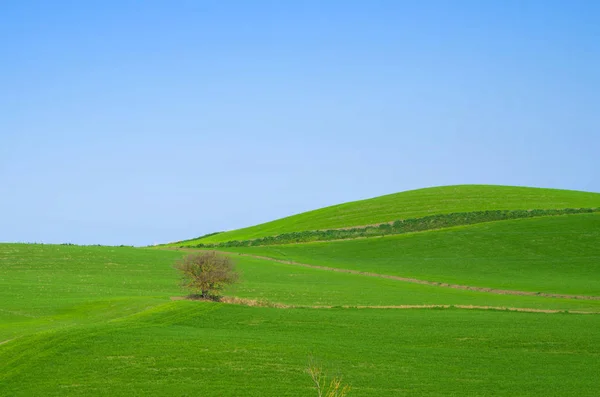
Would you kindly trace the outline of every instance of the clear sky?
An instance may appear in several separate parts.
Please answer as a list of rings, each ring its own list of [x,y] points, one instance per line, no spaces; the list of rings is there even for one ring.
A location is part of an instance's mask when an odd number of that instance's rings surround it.
[[[0,241],[140,245],[172,241],[250,225],[328,205],[421,187],[471,183],[522,185],[600,191],[600,2],[571,0],[423,1],[223,1],[47,1],[5,0],[0,3]]]

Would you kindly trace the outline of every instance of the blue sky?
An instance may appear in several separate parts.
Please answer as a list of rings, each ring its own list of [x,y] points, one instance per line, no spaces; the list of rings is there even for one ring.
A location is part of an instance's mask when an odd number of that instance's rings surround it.
[[[2,1],[0,20],[0,241],[141,245],[189,238],[214,231],[233,229],[332,204],[427,186],[472,183],[522,185],[600,191],[600,23],[600,2],[588,1],[31,1]]]

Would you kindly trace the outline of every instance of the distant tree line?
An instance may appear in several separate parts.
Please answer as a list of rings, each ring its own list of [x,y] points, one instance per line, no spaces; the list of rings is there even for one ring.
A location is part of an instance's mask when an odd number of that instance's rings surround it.
[[[543,209],[521,210],[493,210],[455,213],[434,215],[418,218],[413,218],[384,223],[370,226],[340,229],[318,230],[284,233],[278,235],[246,240],[237,240],[218,243],[181,246],[182,247],[210,248],[229,247],[244,247],[274,245],[311,242],[394,235],[464,225],[504,220],[573,214],[600,212],[600,208],[569,208],[565,209]]]

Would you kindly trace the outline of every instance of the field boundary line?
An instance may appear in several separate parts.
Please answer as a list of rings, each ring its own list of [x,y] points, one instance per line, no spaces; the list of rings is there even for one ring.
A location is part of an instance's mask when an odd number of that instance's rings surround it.
[[[432,215],[388,221],[379,223],[347,227],[285,232],[259,237],[208,243],[188,244],[203,240],[201,239],[228,232],[214,233],[196,238],[159,245],[165,247],[194,248],[215,248],[264,246],[311,243],[318,242],[347,240],[398,235],[417,232],[440,230],[461,226],[465,226],[502,221],[521,219],[595,213],[600,212],[600,207],[585,208],[498,210],[487,210],[460,212]]]
[[[415,305],[299,305],[279,303],[270,301],[236,297],[234,296],[223,296],[219,302],[226,304],[238,305],[254,307],[266,307],[282,309],[379,309],[400,310],[423,309],[453,309],[476,310],[485,310],[536,313],[557,314],[562,313],[599,315],[600,312],[573,310],[525,308],[517,307],[494,306],[478,305],[431,304]],[[206,301],[205,299],[201,299],[179,296],[175,296],[170,299],[174,301],[187,300],[197,300]]]

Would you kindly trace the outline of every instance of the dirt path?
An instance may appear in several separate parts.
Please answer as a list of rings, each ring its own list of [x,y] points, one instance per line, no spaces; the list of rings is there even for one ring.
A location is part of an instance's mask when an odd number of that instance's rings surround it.
[[[447,309],[486,310],[505,311],[535,313],[541,313],[554,314],[559,313],[582,314],[600,314],[600,312],[596,312],[568,310],[543,309],[510,307],[467,305],[445,305],[441,304],[423,305],[339,305],[335,306],[331,305],[294,305],[251,299],[235,297],[222,297],[220,302],[228,304],[232,304],[256,307],[270,307],[282,309],[332,309],[336,308],[349,309],[392,309],[399,310],[422,309]],[[191,298],[176,296],[178,297],[171,297],[171,300],[199,300]]]
[[[389,275],[346,269],[307,264],[268,257],[249,254],[228,252],[226,251],[218,251],[224,254],[241,256],[267,260],[274,262],[304,267],[323,270],[373,277],[383,278],[418,284],[457,289],[496,294],[505,295],[530,296],[534,296],[550,298],[567,299],[592,300],[600,300],[600,296],[576,295],[535,292],[514,290],[507,290],[483,287],[444,283],[405,277]],[[184,248],[175,248],[173,249],[194,252],[198,249]]]

